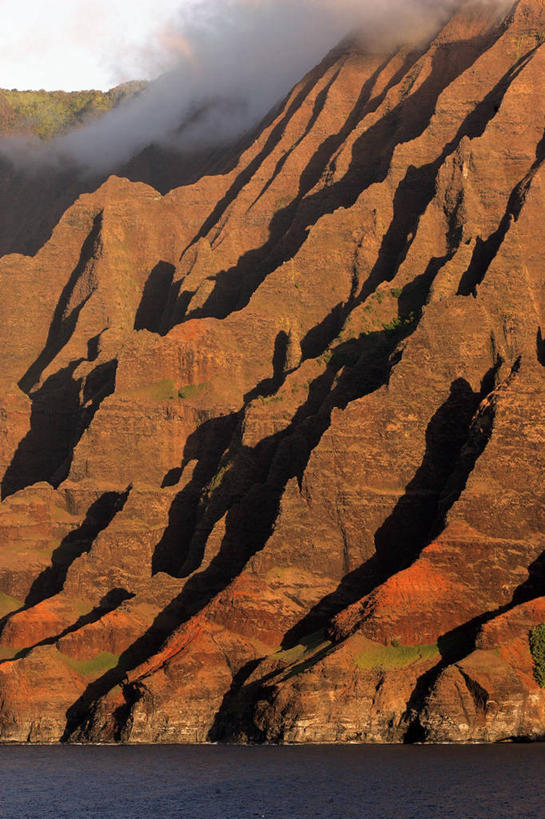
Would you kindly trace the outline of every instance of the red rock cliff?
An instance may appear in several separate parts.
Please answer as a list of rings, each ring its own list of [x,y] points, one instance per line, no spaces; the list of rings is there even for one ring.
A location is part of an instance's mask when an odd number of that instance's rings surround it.
[[[544,196],[545,192],[545,2],[526,0],[504,6],[471,0],[463,4],[429,43],[371,55],[353,42],[338,47],[295,88],[229,173],[208,176],[167,193],[114,176],[69,208],[36,256],[8,255],[0,260],[1,339],[0,452],[2,499],[0,506],[0,740],[7,741],[199,742],[209,740],[310,741],[491,741],[545,736],[545,694],[535,680],[528,632],[545,620],[544,550],[545,384]]]

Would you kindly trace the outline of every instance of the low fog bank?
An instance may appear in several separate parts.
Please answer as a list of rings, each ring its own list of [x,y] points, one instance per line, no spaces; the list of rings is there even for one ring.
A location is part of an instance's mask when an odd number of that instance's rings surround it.
[[[48,164],[74,165],[91,173],[103,173],[120,167],[150,144],[165,144],[189,150],[228,143],[251,127],[345,36],[357,28],[362,31],[366,47],[373,49],[391,48],[401,41],[429,37],[462,0],[276,0],[187,0],[150,55],[159,64],[170,64],[171,68],[139,95],[89,125],[46,143],[21,137],[0,139],[0,153],[18,167]]]

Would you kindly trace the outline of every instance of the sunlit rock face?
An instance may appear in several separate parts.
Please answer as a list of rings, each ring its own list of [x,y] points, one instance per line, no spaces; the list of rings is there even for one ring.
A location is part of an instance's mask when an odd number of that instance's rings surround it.
[[[511,5],[465,2],[428,42],[377,55],[352,40],[334,50],[298,84],[244,150],[226,149],[214,173],[167,192],[116,175],[69,206],[35,256],[5,255],[0,261],[0,475],[0,740],[9,741],[205,742],[219,740],[293,742],[495,741],[544,737],[545,697],[535,678],[528,633],[544,621],[545,433],[545,106],[545,3],[522,0]]]

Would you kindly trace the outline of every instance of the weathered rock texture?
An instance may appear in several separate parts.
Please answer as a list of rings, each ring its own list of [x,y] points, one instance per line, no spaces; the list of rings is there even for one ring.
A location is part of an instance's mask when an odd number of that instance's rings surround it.
[[[160,195],[154,188],[116,177],[76,201],[35,256],[8,255],[0,260],[0,460],[3,498],[0,508],[0,740],[7,741],[199,742],[209,740],[294,741],[490,741],[545,737],[545,694],[534,679],[529,629],[545,621],[545,210],[545,1],[522,0],[507,7],[472,1],[462,5],[430,43],[371,55],[352,41],[337,48],[294,89],[232,169]]]
[[[0,90],[0,252],[0,256],[13,252],[34,255],[45,244],[64,212],[84,193],[95,190],[106,181],[112,171],[107,168],[78,163],[76,150],[73,158],[60,161],[59,145],[50,139],[82,127],[110,112],[145,90],[146,83],[136,82],[122,85],[107,92],[24,92]],[[188,147],[180,143],[180,135],[175,132],[165,135],[165,144],[152,144],[128,158],[118,174],[135,182],[142,181],[165,193],[178,186],[193,183],[203,175],[231,171],[243,146],[250,144],[254,135],[248,134],[232,150]],[[32,152],[26,153],[21,143],[28,145],[29,139]]]

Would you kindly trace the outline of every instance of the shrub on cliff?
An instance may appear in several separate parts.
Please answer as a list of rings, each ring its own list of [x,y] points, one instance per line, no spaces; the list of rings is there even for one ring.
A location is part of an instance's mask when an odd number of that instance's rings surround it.
[[[531,653],[534,661],[534,675],[536,680],[541,687],[545,688],[545,623],[534,627],[530,632],[529,640]]]

